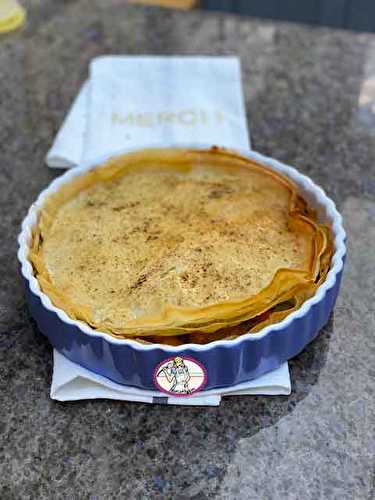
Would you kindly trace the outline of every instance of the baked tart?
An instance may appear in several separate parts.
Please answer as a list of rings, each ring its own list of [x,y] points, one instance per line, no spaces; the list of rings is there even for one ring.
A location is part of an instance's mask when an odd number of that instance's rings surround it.
[[[302,196],[294,182],[287,177],[253,160],[223,149],[214,148],[206,150],[151,149],[116,157],[70,180],[48,196],[40,210],[33,234],[29,257],[41,289],[56,306],[64,310],[71,318],[85,322],[91,327],[119,338],[131,338],[140,342],[179,345],[190,343],[204,344],[215,340],[235,338],[245,333],[260,331],[263,327],[281,321],[314,294],[329,272],[333,250],[331,232],[328,226],[318,222],[316,213]]]

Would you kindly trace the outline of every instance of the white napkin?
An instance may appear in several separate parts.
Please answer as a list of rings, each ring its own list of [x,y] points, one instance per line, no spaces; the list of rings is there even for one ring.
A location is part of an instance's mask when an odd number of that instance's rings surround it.
[[[95,59],[90,63],[89,80],[82,87],[53,144],[46,157],[47,165],[57,168],[68,168],[101,156],[108,152],[128,147],[140,147],[172,143],[181,145],[196,143],[216,144],[230,148],[250,148],[241,82],[241,74],[239,60],[233,57],[184,57],[118,56],[103,56]]]
[[[171,397],[159,392],[142,390],[116,383],[104,377],[94,373],[70,361],[54,349],[54,365],[52,382],[50,394],[51,398],[60,401],[69,401],[85,399],[113,399],[158,404],[205,406],[219,406],[222,396],[247,395],[289,395],[291,391],[288,363],[284,363],[281,367],[254,380],[228,388],[197,393],[189,397]]]
[[[82,87],[63,123],[46,158],[47,165],[54,168],[69,168],[120,148],[150,146],[154,144],[189,144],[196,143],[215,144],[227,147],[249,149],[250,145],[243,98],[239,59],[231,57],[196,57],[105,56],[94,59],[90,64],[89,79]],[[207,391],[186,398],[166,396],[159,392],[145,391],[117,384],[75,364],[54,350],[54,368],[50,397],[61,401],[100,398],[182,405],[219,405],[222,395],[241,395],[256,394],[273,395],[280,394],[289,395],[291,390],[289,372],[287,362],[276,370],[248,383],[220,391]]]

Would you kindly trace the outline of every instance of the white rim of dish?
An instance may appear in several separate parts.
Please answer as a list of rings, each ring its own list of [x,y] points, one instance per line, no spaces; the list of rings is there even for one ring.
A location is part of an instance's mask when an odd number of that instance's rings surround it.
[[[53,305],[48,296],[41,290],[38,282],[33,273],[33,269],[28,257],[33,228],[37,221],[38,212],[47,197],[73,178],[87,171],[100,165],[112,157],[144,149],[163,148],[193,149],[197,150],[210,149],[213,145],[203,144],[155,144],[148,146],[122,149],[110,152],[94,160],[80,166],[72,168],[51,182],[48,187],[41,191],[37,199],[31,206],[22,224],[22,228],[18,238],[19,247],[18,254],[18,259],[21,264],[21,271],[23,276],[28,282],[30,290],[39,297],[44,307],[58,316],[61,321],[78,328],[84,333],[90,336],[99,337],[110,343],[118,345],[127,345],[140,351],[147,351],[157,349],[170,353],[180,352],[189,349],[197,352],[209,350],[216,347],[234,347],[245,341],[255,341],[264,337],[271,331],[279,331],[288,327],[293,321],[306,315],[313,306],[325,298],[327,292],[335,285],[337,276],[343,267],[346,250],[345,241],[346,235],[342,222],[342,218],[336,208],[335,204],[325,193],[322,188],[318,186],[308,177],[298,172],[295,168],[282,163],[270,157],[264,156],[256,152],[238,149],[234,150],[245,157],[255,160],[267,167],[284,174],[295,182],[303,191],[311,196],[313,205],[321,207],[325,213],[325,217],[330,223],[334,236],[334,243],[335,251],[332,258],[331,268],[327,275],[326,279],[311,298],[304,302],[300,308],[289,315],[280,322],[268,326],[256,333],[248,333],[232,340],[219,340],[204,344],[183,344],[179,346],[170,346],[162,344],[142,344],[134,340],[126,339],[117,339],[108,333],[93,329],[89,325],[82,321],[71,319],[65,311]]]

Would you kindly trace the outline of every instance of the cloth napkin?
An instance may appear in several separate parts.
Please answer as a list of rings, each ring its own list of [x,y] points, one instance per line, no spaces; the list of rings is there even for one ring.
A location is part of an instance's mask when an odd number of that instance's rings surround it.
[[[52,399],[63,401],[69,401],[87,399],[109,399],[158,404],[164,404],[198,406],[218,406],[223,396],[258,395],[289,395],[291,391],[288,363],[284,363],[277,369],[254,380],[224,389],[201,392],[185,398],[168,396],[160,392],[142,390],[116,383],[102,376],[92,372],[70,361],[58,351],[54,350],[54,362],[53,375],[50,395]]]
[[[190,145],[194,143],[214,144],[230,148],[251,149],[243,98],[239,59],[232,57],[197,57],[103,56],[93,60],[90,65],[88,79],[83,85],[64,121],[46,157],[46,163],[52,168],[71,168],[84,162],[88,162],[109,152],[123,149],[165,144]],[[220,391],[207,391],[184,398],[178,397],[169,397],[159,392],[145,391],[117,384],[80,366],[73,363],[55,350],[53,374],[50,397],[61,401],[104,398],[165,404],[219,406],[222,396],[235,395],[290,395],[291,388],[288,364],[253,381]]]
[[[89,79],[82,87],[63,123],[51,148],[46,157],[47,164],[54,168],[68,168],[101,156],[106,153],[128,147],[134,148],[164,144],[188,145],[194,143],[216,144],[231,148],[250,148],[241,83],[241,75],[239,59],[231,57],[195,57],[103,56],[95,59],[90,64]]]

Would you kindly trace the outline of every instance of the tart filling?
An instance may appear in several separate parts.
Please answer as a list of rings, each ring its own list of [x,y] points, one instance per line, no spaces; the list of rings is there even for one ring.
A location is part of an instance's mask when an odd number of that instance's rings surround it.
[[[233,338],[250,331],[258,331],[267,325],[280,321],[313,295],[329,270],[333,249],[329,227],[317,222],[315,213],[298,192],[297,186],[289,179],[253,161],[231,152],[215,148],[205,151],[173,149],[147,150],[118,157],[75,178],[50,195],[42,207],[34,233],[29,257],[42,290],[48,295],[53,303],[73,318],[84,321],[92,327],[118,337],[176,345],[187,343],[204,343],[219,339]]]

